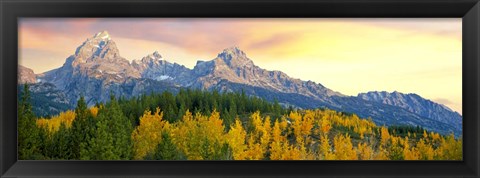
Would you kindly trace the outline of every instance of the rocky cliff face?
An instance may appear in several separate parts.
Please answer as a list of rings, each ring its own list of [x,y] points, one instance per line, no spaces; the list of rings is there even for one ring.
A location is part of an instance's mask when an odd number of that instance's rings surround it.
[[[18,84],[23,84],[28,83],[26,84],[31,84],[36,82],[36,76],[33,71],[32,69],[19,65],[18,68],[18,81],[17,79]]]
[[[329,89],[318,83],[293,78],[280,71],[269,71],[256,66],[252,60],[241,50],[237,47],[226,48],[210,61],[198,61],[193,70],[179,64],[168,62],[157,51],[138,60],[129,61],[121,56],[109,33],[104,31],[96,34],[81,44],[73,55],[69,56],[63,66],[36,76],[40,83],[51,83],[58,90],[64,93],[72,106],[75,106],[76,102],[80,96],[84,95],[88,104],[92,105],[97,102],[106,102],[111,94],[120,97],[130,97],[153,92],[161,92],[166,90],[175,92],[180,88],[187,88],[236,92],[244,91],[248,95],[261,97],[271,101],[278,100],[282,105],[303,108],[312,108],[325,107],[341,111],[353,113],[365,118],[370,117],[379,125],[419,125],[428,129],[442,133],[454,132],[457,136],[461,134],[461,116],[450,111],[445,107],[424,99],[417,95],[407,95],[379,93],[374,93],[361,94],[357,97],[347,96]]]
[[[157,51],[144,57],[140,60],[132,60],[132,66],[141,73],[141,78],[152,79],[158,81],[170,81],[182,86],[188,85],[195,77],[192,76],[191,70],[182,65],[175,63],[171,63],[163,59],[163,58]]]

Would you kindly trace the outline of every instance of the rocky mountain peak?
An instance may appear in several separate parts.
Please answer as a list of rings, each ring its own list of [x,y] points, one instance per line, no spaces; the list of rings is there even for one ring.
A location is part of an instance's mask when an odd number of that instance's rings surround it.
[[[95,34],[94,38],[98,38],[102,39],[111,40],[110,36],[108,32],[109,31],[105,31],[105,30],[101,32],[99,32],[96,34]]]
[[[105,59],[111,59],[120,57],[119,51],[115,43],[111,38],[111,37],[107,31],[103,31],[96,34],[92,37],[88,39],[76,49],[75,54],[78,63],[88,62],[98,58]]]
[[[164,58],[158,53],[160,52],[156,51],[142,58],[142,62],[149,62],[154,61],[161,60]]]
[[[156,51],[152,53],[147,55],[147,56],[142,57],[142,59],[138,60],[132,60],[132,66],[138,70],[141,71],[145,70],[146,68],[157,67],[161,65],[171,64],[168,61],[164,60],[162,56],[160,55],[158,51]]]
[[[163,57],[158,53],[160,52],[156,51],[151,55],[154,57],[159,59]]]
[[[224,55],[228,55],[226,54],[230,55],[241,56],[245,56],[246,58],[246,54],[237,46],[231,46],[233,47],[225,48],[219,55],[219,56]]]
[[[224,49],[221,53],[218,54],[217,59],[220,59],[224,61],[228,66],[233,67],[240,67],[249,66],[253,65],[253,61],[246,56],[245,52],[244,52],[236,46],[235,46]]]

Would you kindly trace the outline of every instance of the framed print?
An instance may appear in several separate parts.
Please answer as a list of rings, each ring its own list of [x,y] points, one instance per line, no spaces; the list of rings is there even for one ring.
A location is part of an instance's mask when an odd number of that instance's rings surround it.
[[[450,176],[455,177],[478,177],[479,157],[478,86],[479,74],[478,42],[479,6],[477,1],[322,1],[260,1],[256,2],[224,1],[116,1],[2,1],[1,92],[1,177],[90,177],[111,176],[115,177],[240,176],[264,177],[275,176],[293,177],[302,176],[327,177],[337,176],[424,177]]]

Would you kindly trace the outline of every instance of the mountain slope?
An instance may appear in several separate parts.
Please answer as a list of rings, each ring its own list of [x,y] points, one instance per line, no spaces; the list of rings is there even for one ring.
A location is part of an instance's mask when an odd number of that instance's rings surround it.
[[[53,84],[47,83],[37,83],[33,84],[29,84],[29,88],[31,96],[31,102],[34,107],[33,108],[34,113],[39,117],[49,116],[56,115],[66,110],[74,108],[66,94],[62,91],[57,89]],[[24,88],[23,85],[18,85],[17,88],[19,94],[18,97],[20,98]]]
[[[395,91],[390,93],[383,91],[381,92],[377,92],[359,93],[358,97],[369,101],[373,101],[402,108],[414,113],[423,117],[430,118],[437,121],[450,125],[456,129],[461,129],[462,121],[462,116],[458,113],[452,110],[445,106],[423,98],[416,94],[405,94]]]
[[[373,121],[379,125],[384,125],[388,126],[393,125],[408,125],[421,126],[429,130],[438,132],[444,134],[449,134],[453,132],[457,136],[461,135],[461,124],[457,124],[455,128],[450,124],[416,114],[402,108],[373,101],[369,101],[358,97],[348,96],[332,96],[328,102],[323,102],[311,97],[294,93],[285,93],[274,91],[259,87],[255,87],[244,84],[233,83],[226,80],[222,80],[216,85],[209,89],[224,92],[245,92],[245,94],[252,96],[258,96],[272,102],[277,101],[284,106],[292,106],[309,109],[312,108],[326,108],[349,113],[354,113],[363,118],[372,118]]]

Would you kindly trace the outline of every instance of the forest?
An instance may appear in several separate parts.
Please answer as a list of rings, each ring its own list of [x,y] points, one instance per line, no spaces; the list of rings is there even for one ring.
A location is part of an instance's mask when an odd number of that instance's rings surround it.
[[[339,112],[325,108],[311,109],[296,109],[292,107],[285,107],[276,102],[269,102],[260,98],[248,96],[243,93],[220,93],[216,91],[182,90],[175,95],[168,92],[147,94],[131,98],[117,98],[112,95],[110,101],[89,107],[81,96],[75,108],[53,116],[37,117],[33,111],[28,85],[24,85],[18,101],[18,147],[20,160],[462,160],[462,138],[455,138],[453,134],[443,135],[416,126],[378,126],[370,118],[359,118],[356,114]]]

